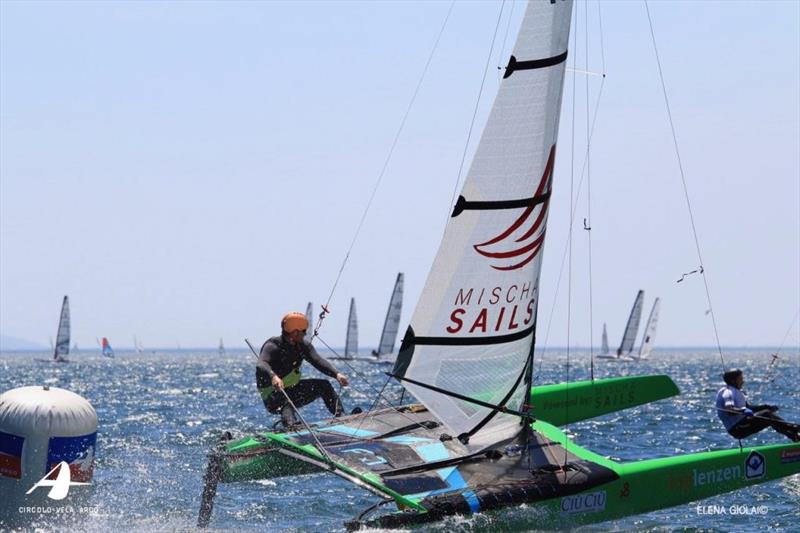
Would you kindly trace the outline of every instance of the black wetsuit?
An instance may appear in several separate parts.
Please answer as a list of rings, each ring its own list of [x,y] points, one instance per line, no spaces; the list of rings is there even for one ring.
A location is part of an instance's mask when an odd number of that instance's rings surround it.
[[[794,442],[799,442],[798,426],[787,422],[774,412],[778,408],[768,405],[750,405],[749,403],[745,405],[754,412],[752,416],[747,416],[741,420],[728,430],[729,434],[735,438],[742,439],[759,432],[767,427],[771,427],[776,431],[786,436]]]
[[[332,415],[340,416],[343,412],[338,396],[327,379],[302,379],[292,384],[292,375],[297,380],[303,360],[306,360],[322,373],[335,378],[339,371],[329,362],[320,356],[312,344],[304,340],[297,344],[291,344],[284,336],[269,338],[263,345],[257,362],[256,375],[257,385],[266,409],[273,414],[280,412],[284,423],[288,427],[296,422],[293,410],[283,394],[273,388],[271,379],[275,374],[284,380],[284,390],[297,408],[302,407],[321,397]]]

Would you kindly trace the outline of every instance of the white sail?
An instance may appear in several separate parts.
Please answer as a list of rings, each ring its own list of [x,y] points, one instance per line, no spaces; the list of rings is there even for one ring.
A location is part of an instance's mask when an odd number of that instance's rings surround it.
[[[532,348],[539,296],[538,290],[565,71],[572,1],[530,2],[524,16],[521,29],[462,190],[447,225],[443,239],[404,338],[394,369],[395,375],[486,402],[519,409],[527,395],[527,364]],[[516,434],[521,427],[519,418],[404,381],[404,385],[456,435],[470,436],[470,447],[478,447]]]
[[[221,337],[219,343],[218,352],[219,356],[224,356],[226,352],[225,353],[225,348],[223,343],[223,339]]]
[[[632,308],[624,333],[620,346],[616,352],[617,357],[631,353],[635,342],[641,317],[644,295],[644,291],[640,290],[637,295]]]
[[[650,314],[645,329],[639,353],[639,358],[642,359],[647,358],[650,354],[653,348],[659,315],[660,303],[660,299],[656,297]]]
[[[308,302],[305,314],[308,323],[308,327],[306,333],[304,337],[305,340],[311,342],[313,335],[313,302]]]
[[[54,349],[54,360],[65,359],[69,353],[70,343],[70,330],[71,332],[70,320],[69,303],[68,296],[64,295],[59,323]]]
[[[389,354],[393,353],[398,332],[401,315],[404,283],[404,273],[398,273],[389,304],[378,348],[374,355],[379,356],[383,354]]]
[[[610,350],[609,348],[607,330],[605,322],[603,325],[602,342],[601,350],[601,354],[609,354]]]
[[[347,358],[354,357],[358,351],[358,331],[355,299],[351,298],[346,337],[345,350],[344,356]]]

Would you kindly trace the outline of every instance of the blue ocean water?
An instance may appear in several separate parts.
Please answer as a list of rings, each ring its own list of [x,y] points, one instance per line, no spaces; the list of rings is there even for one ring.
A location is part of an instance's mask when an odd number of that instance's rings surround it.
[[[21,386],[45,384],[69,389],[87,398],[97,410],[99,424],[93,492],[89,504],[96,509],[69,525],[69,531],[188,531],[195,530],[207,455],[223,429],[244,434],[266,429],[273,424],[254,389],[254,356],[242,350],[220,357],[215,350],[187,350],[149,354],[117,353],[116,359],[105,359],[95,352],[70,354],[70,365],[35,362],[49,353],[0,353],[0,392]],[[737,444],[724,432],[713,410],[713,400],[720,385],[721,364],[716,350],[655,351],[651,359],[637,364],[595,362],[595,377],[667,373],[681,389],[680,396],[568,426],[567,431],[577,443],[616,460],[625,461],[732,447]],[[308,531],[343,531],[343,522],[377,501],[376,497],[332,475],[317,475],[220,485],[209,530]],[[676,530],[747,531],[766,529],[797,531],[800,520],[800,474],[694,503],[615,521],[579,528],[585,531],[672,531]],[[778,404],[785,419],[800,422],[800,353],[784,353],[776,367],[770,367],[769,350],[725,350],[726,364],[746,369],[746,389],[752,402]],[[424,529],[441,531],[535,531],[537,518],[529,509],[521,508],[466,518],[454,518]],[[351,387],[342,390],[346,408],[368,407],[383,384],[388,366],[359,361],[336,364],[351,378]],[[562,351],[548,351],[537,357],[537,384],[586,379],[589,374],[589,353],[578,350],[568,355]],[[697,505],[729,509],[733,506],[763,506],[763,514],[709,514]],[[65,522],[46,517],[31,519],[30,529],[65,530]],[[750,440],[752,444],[785,442],[785,438],[768,429]],[[310,421],[328,415],[320,401],[302,411]],[[391,382],[386,390],[389,398],[399,398],[400,387]],[[309,366],[305,375],[316,373]]]

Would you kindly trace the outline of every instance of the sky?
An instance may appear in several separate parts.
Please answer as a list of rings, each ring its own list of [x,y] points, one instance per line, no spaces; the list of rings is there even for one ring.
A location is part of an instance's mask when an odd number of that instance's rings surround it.
[[[55,336],[62,295],[70,295],[73,341],[86,348],[105,335],[116,346],[132,346],[134,334],[146,347],[214,347],[222,337],[230,348],[278,334],[282,314],[326,302],[451,3],[447,2],[4,2],[0,2],[0,333],[45,345]],[[567,75],[542,277],[538,343],[553,346],[597,344],[605,322],[612,346],[618,343],[637,290],[645,289],[645,317],[656,295],[662,300],[657,346],[710,346],[717,343],[701,276],[675,281],[699,265],[644,6],[641,2],[602,2],[602,48],[596,2],[589,2],[588,25],[581,2],[571,53],[578,71]],[[727,346],[778,346],[800,349],[800,2],[651,2],[650,10],[721,344]],[[456,2],[335,290],[320,337],[331,346],[343,346],[349,298],[357,298],[361,348],[376,346],[396,273],[405,272],[406,288],[401,333],[408,323],[439,244],[465,150],[468,164],[499,83],[524,6],[522,2]],[[586,82],[592,115],[599,96],[588,175],[578,189],[586,148]],[[568,236],[570,191],[577,195],[571,274],[561,264]],[[591,306],[587,233],[581,228],[589,213],[587,182],[591,187]],[[477,101],[474,135],[466,141]]]

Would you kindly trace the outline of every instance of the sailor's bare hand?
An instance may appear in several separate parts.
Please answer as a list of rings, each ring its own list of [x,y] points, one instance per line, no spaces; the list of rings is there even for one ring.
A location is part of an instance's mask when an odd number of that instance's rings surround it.
[[[282,390],[284,389],[284,385],[283,381],[278,375],[274,375],[272,378],[272,385],[277,388],[277,389]]]
[[[338,373],[336,376],[337,381],[343,386],[348,386],[349,384],[348,377],[341,373]]]

